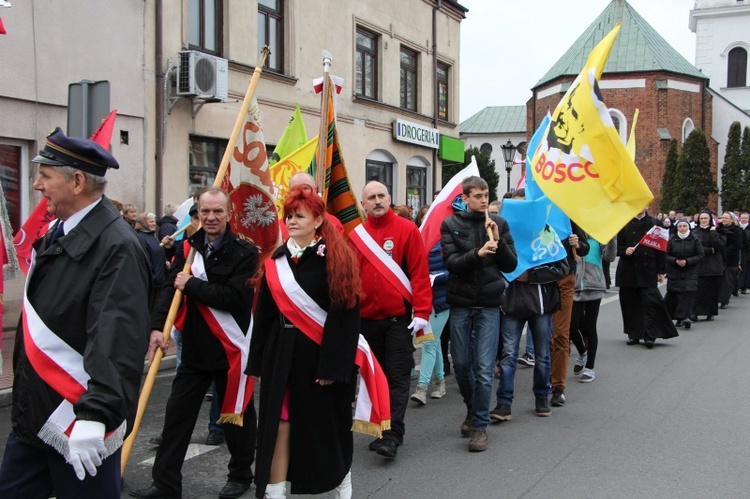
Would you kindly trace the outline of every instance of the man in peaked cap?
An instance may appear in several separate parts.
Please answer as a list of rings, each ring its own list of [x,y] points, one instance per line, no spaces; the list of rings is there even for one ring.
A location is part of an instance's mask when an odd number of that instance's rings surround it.
[[[103,193],[106,183],[104,176],[109,168],[119,168],[115,158],[95,142],[86,139],[66,137],[58,127],[48,137],[42,152],[31,161],[39,164],[39,174],[32,186],[48,200],[48,211],[58,219],[43,238],[34,243],[34,258],[27,278],[23,309],[15,340],[12,426],[0,472],[0,498],[59,497],[120,498],[120,447],[132,427],[150,326],[148,308],[151,280],[148,260],[136,236]]]

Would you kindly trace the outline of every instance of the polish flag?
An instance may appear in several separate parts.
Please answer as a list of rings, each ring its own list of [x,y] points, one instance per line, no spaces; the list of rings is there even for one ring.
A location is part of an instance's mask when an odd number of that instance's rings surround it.
[[[478,166],[473,155],[470,164],[453,176],[443,188],[438,196],[431,205],[423,220],[420,230],[426,251],[428,255],[431,249],[439,242],[441,237],[440,228],[442,223],[445,219],[453,214],[452,202],[459,195],[463,193],[462,188],[462,181],[471,176],[479,176]]]
[[[665,252],[666,252],[669,239],[669,230],[665,228],[657,226],[653,226],[643,237],[638,244],[646,246],[650,248]]]

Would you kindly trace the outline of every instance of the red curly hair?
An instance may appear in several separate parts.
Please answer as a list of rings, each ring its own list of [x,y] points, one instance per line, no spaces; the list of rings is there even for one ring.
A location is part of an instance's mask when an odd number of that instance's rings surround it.
[[[290,191],[284,202],[283,209],[285,217],[298,211],[307,210],[312,214],[313,218],[322,217],[323,221],[315,233],[324,239],[326,247],[326,264],[328,288],[332,306],[336,308],[351,308],[355,306],[359,297],[361,285],[357,259],[353,251],[326,216],[325,204],[309,185],[299,185]]]

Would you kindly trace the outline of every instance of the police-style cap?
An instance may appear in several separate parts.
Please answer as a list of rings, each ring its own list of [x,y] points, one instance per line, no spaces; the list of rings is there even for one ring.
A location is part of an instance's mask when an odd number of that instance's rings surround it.
[[[98,143],[88,139],[73,137],[67,137],[58,126],[47,138],[45,146],[32,161],[41,164],[51,166],[69,166],[94,175],[104,176],[108,168],[118,169],[119,165],[116,159]]]

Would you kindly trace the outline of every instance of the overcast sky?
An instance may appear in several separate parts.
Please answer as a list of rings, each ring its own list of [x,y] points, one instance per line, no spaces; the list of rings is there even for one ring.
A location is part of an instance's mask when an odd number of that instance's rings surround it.
[[[459,0],[469,11],[461,26],[460,95],[460,121],[464,120],[488,106],[511,105],[524,105],[531,96],[530,90],[606,7],[612,0]],[[628,0],[631,6],[679,52],[690,62],[694,64],[695,36],[688,27],[690,10],[694,7],[694,0]]]

